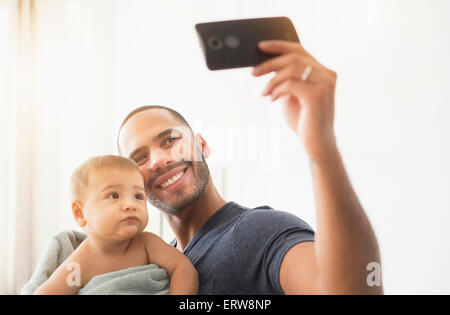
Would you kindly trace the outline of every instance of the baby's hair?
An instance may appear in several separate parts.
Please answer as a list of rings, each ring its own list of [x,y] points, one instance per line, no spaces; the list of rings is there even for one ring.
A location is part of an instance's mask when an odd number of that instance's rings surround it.
[[[139,172],[138,166],[135,162],[130,159],[121,156],[113,155],[104,155],[90,158],[81,164],[73,173],[70,181],[71,201],[80,200],[84,189],[88,184],[89,176],[92,172],[100,170],[107,168],[113,168],[127,170],[135,170]]]

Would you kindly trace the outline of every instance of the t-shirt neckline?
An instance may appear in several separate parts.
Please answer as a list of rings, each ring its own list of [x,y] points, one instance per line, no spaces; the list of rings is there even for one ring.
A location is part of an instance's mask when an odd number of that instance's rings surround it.
[[[183,254],[186,254],[196,241],[204,234],[209,231],[212,226],[214,226],[217,221],[222,219],[227,213],[227,211],[226,210],[233,206],[237,206],[236,202],[230,201],[229,201],[215,212],[204,224],[194,236],[183,250]],[[175,237],[170,244],[175,247],[177,246],[177,240]]]

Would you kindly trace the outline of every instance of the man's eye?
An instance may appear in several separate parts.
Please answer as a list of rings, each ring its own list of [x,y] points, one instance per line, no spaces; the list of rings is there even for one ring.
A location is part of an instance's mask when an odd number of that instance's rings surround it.
[[[144,200],[145,198],[143,194],[139,193],[135,195],[135,198],[139,200]]]
[[[147,156],[147,154],[143,154],[134,159],[134,161],[138,164],[142,163],[146,160]]]
[[[107,198],[110,199],[118,199],[119,197],[120,196],[116,193],[109,193]]]
[[[167,138],[163,143],[163,146],[172,144],[174,142],[176,142],[174,141],[178,139],[181,137],[169,137],[171,138]]]

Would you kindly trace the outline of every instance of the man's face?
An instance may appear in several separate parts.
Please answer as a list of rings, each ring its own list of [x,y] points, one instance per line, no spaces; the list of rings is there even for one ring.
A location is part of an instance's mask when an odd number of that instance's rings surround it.
[[[138,164],[145,181],[145,187],[148,199],[151,204],[168,214],[177,214],[197,200],[203,191],[209,179],[209,171],[202,153],[201,137],[192,138],[191,131],[169,112],[163,109],[152,109],[140,112],[129,119],[122,129],[119,140],[119,144],[122,155],[133,160]]]
[[[86,197],[84,204],[83,212],[86,223],[85,227],[88,234],[118,240],[129,239],[133,237],[138,233],[144,230],[148,222],[148,216],[146,203],[143,176],[136,170],[124,170],[116,168],[108,168],[94,171],[89,176],[88,184],[84,193]]]

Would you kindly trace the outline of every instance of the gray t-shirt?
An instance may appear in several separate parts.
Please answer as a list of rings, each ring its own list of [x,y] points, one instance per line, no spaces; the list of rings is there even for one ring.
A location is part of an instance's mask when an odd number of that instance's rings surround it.
[[[275,210],[267,206],[250,209],[233,202],[229,202],[211,216],[208,220],[196,234],[186,247],[183,252],[190,260],[197,270],[199,275],[199,294],[228,294],[267,295],[284,294],[281,288],[279,280],[279,272],[283,258],[290,248],[299,243],[307,241],[314,241],[314,232],[309,225],[297,217],[289,213]],[[176,247],[176,240],[172,240],[171,245]]]

